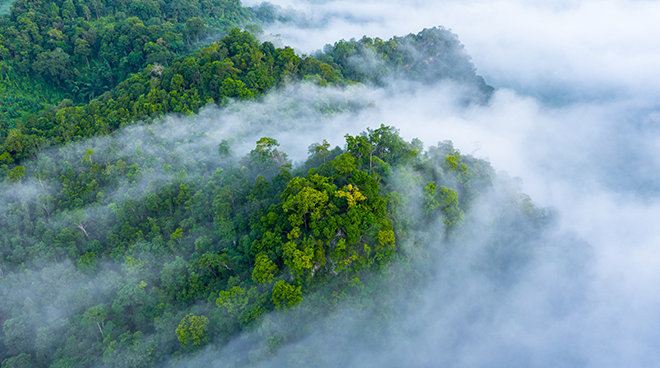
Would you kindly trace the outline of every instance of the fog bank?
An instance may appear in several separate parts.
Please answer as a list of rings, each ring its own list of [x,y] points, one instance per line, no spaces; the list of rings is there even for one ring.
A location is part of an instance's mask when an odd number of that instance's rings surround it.
[[[658,297],[654,287],[660,278],[658,256],[660,208],[659,100],[657,63],[660,57],[658,26],[652,17],[660,11],[660,3],[649,1],[591,1],[555,3],[507,1],[489,2],[324,2],[275,2],[303,11],[315,19],[328,19],[327,25],[313,29],[298,29],[279,24],[269,31],[281,34],[283,41],[307,52],[340,38],[380,37],[384,39],[439,24],[458,34],[481,75],[498,90],[489,106],[473,106],[463,110],[443,102],[443,95],[435,90],[418,89],[416,93],[378,102],[380,118],[386,124],[396,119],[405,138],[419,137],[426,143],[450,138],[462,152],[489,158],[495,168],[523,178],[523,188],[538,204],[558,208],[560,236],[540,248],[538,260],[521,271],[520,283],[501,295],[476,273],[459,284],[464,293],[455,299],[442,298],[443,284],[428,290],[431,307],[412,317],[425,321],[417,336],[395,339],[402,344],[415,340],[407,355],[415,365],[426,366],[652,366],[658,357]],[[571,267],[561,267],[572,259],[570,236],[591,246],[593,262],[585,266],[585,274],[575,275]],[[491,311],[488,319],[466,322],[471,307]],[[552,313],[553,300],[565,298],[562,315]],[[436,357],[439,350],[454,358],[434,363],[424,357]],[[356,355],[351,364],[358,366],[368,360]],[[460,338],[460,331],[472,331],[471,339]],[[378,363],[387,363],[393,355],[378,351],[386,357]],[[571,294],[572,285],[583,285],[579,292]],[[483,295],[500,295],[499,301]],[[472,291],[476,281],[478,292]]]

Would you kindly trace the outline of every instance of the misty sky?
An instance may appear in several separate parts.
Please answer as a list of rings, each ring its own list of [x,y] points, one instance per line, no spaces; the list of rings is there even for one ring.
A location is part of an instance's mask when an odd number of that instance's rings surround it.
[[[331,1],[275,0],[275,4],[301,11],[313,20],[326,20],[325,26],[309,30],[279,25],[265,31],[281,35],[282,41],[307,54],[339,39],[365,36],[385,38],[419,32],[422,28],[442,25],[456,33],[472,57],[478,73],[498,89],[490,106],[459,108],[452,104],[449,92],[441,87],[404,92],[372,92],[378,110],[362,120],[372,126],[380,122],[397,126],[406,138],[420,137],[427,144],[450,138],[462,152],[489,158],[495,168],[523,178],[525,190],[537,203],[559,209],[562,232],[575,235],[593,248],[593,261],[584,277],[573,279],[567,271],[559,271],[573,254],[558,252],[526,271],[527,279],[491,307],[495,318],[478,326],[482,340],[452,341],[466,354],[478,352],[478,359],[456,354],[453,366],[473,366],[654,366],[660,357],[660,292],[660,179],[660,45],[660,2],[654,1]],[[432,308],[418,318],[430,318],[434,331],[420,331],[429,350],[416,348],[419,355],[449,343],[451,332],[442,330],[440,319],[450,324],[462,320],[460,314],[435,313]],[[557,316],[545,307],[574,284],[585,285],[574,299],[569,295],[564,314]],[[468,294],[455,305],[468,306],[477,300]],[[433,291],[429,293],[430,306],[438,302]]]

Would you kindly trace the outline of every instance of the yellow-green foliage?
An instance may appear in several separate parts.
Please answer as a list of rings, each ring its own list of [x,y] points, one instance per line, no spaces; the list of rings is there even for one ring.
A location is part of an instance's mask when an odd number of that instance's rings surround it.
[[[289,284],[284,281],[279,281],[275,283],[273,289],[273,293],[272,300],[276,307],[276,309],[293,309],[299,303],[303,300],[301,286],[297,286]]]
[[[348,203],[349,209],[356,205],[359,201],[363,201],[367,199],[363,194],[359,192],[359,188],[350,184],[343,188],[346,190],[337,190],[334,195],[337,197],[346,199],[347,203]]]
[[[271,261],[266,254],[262,252],[258,254],[255,260],[255,266],[252,275],[252,280],[260,284],[264,284],[268,283],[273,280],[275,274],[278,270],[277,266]]]
[[[251,299],[255,298],[257,296],[257,292],[255,288],[246,289],[239,286],[234,286],[229,290],[220,292],[216,302],[217,306],[225,309],[228,314],[236,319],[241,314],[248,305]]]
[[[185,316],[181,321],[175,332],[178,340],[184,350],[194,350],[200,348],[208,342],[208,335],[209,331],[208,327],[209,321],[207,317],[203,316],[196,316],[191,313]]]

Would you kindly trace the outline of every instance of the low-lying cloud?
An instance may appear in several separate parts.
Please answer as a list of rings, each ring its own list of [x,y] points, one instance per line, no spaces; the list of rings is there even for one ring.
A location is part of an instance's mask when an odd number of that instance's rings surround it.
[[[388,38],[441,24],[457,33],[488,83],[498,88],[489,104],[464,106],[456,102],[460,87],[450,82],[433,86],[400,82],[381,89],[362,86],[342,90],[322,89],[308,84],[294,85],[273,93],[258,102],[237,103],[224,110],[206,109],[197,118],[168,118],[158,125],[132,127],[114,137],[133,150],[130,142],[151,129],[161,141],[189,136],[170,154],[192,164],[229,136],[238,137],[234,148],[238,157],[248,152],[260,136],[274,136],[296,163],[305,159],[308,145],[326,139],[333,145],[343,145],[343,136],[383,124],[398,127],[404,139],[420,138],[427,146],[448,139],[463,153],[489,159],[495,168],[523,179],[523,189],[538,205],[556,207],[556,224],[531,241],[510,235],[507,249],[492,250],[487,240],[497,229],[484,223],[475,237],[440,257],[433,279],[406,315],[396,315],[403,323],[393,323],[379,345],[360,343],[364,336],[350,307],[330,321],[321,321],[307,339],[286,345],[266,366],[287,366],[290,358],[311,351],[325,358],[314,366],[441,366],[586,367],[655,366],[660,354],[660,319],[657,315],[660,297],[654,290],[660,281],[660,229],[660,178],[658,90],[660,52],[654,15],[660,10],[657,1],[622,1],[558,3],[504,1],[480,2],[278,2],[306,13],[312,19],[327,19],[323,27],[302,29],[282,24],[268,30],[303,52],[311,52],[339,39],[366,36]],[[210,349],[185,365],[212,363],[243,351],[238,338],[220,352]],[[319,114],[319,102],[355,101],[351,113]],[[0,196],[0,201],[12,194],[7,187]],[[36,183],[30,191],[39,194]]]
[[[298,25],[280,24],[266,30],[280,35],[284,42],[306,53],[321,49],[322,45],[342,39],[359,38],[363,35],[388,39],[393,36],[419,32],[423,28],[441,25],[458,34],[479,71],[492,86],[510,88],[556,103],[565,103],[584,98],[616,98],[628,94],[657,93],[658,72],[656,66],[660,60],[660,45],[656,35],[660,31],[654,15],[660,11],[660,4],[656,1],[630,1],[626,0],[563,2],[501,0],[497,1],[374,1],[370,0],[338,1],[277,0],[272,2],[285,8],[290,7],[304,13],[315,27],[302,29]],[[248,0],[245,5],[255,5],[262,1]]]
[[[329,2],[281,1],[279,5],[297,8],[318,19],[329,19],[328,26],[302,30],[278,24],[272,29],[287,43],[307,52],[340,38],[380,37],[384,39],[440,24],[457,32],[485,81],[498,88],[489,106],[472,106],[464,110],[442,102],[444,95],[435,89],[419,89],[414,93],[377,101],[379,119],[397,126],[406,138],[420,137],[426,144],[450,138],[462,152],[489,158],[495,168],[524,179],[524,189],[536,203],[557,208],[560,214],[559,229],[593,248],[593,263],[576,267],[586,267],[585,274],[575,276],[570,268],[560,266],[576,256],[560,244],[565,235],[553,239],[557,250],[549,257],[540,257],[522,271],[521,282],[499,300],[478,298],[470,289],[473,279],[464,280],[465,293],[455,300],[443,299],[437,291],[430,291],[427,297],[457,311],[452,317],[432,307],[417,316],[434,328],[419,331],[421,338],[413,344],[411,365],[446,366],[652,366],[658,357],[658,328],[660,324],[655,312],[660,301],[654,290],[659,278],[658,255],[660,210],[659,101],[657,62],[660,58],[657,23],[652,19],[660,4],[652,1],[623,1],[560,3],[506,1],[488,2]],[[479,332],[469,341],[453,337],[472,325],[451,322],[465,320],[470,309],[480,306],[493,312],[491,318],[479,322]],[[447,342],[450,346],[451,361],[430,362],[413,358],[431,356]],[[567,294],[562,317],[552,313],[552,300]],[[495,292],[486,283],[479,286],[485,295]],[[573,284],[583,285],[575,295],[569,295]],[[365,362],[356,356],[354,362]]]

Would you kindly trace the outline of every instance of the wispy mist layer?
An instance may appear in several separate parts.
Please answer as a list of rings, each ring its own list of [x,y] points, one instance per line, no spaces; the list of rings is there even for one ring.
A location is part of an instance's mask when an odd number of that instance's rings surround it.
[[[658,360],[660,337],[660,295],[654,291],[660,280],[660,232],[659,159],[657,65],[660,48],[652,35],[659,34],[651,17],[659,12],[657,2],[615,2],[554,5],[513,2],[445,2],[437,5],[418,2],[356,2],[290,3],[315,19],[328,18],[327,26],[316,29],[298,29],[282,25],[272,30],[301,50],[312,51],[341,38],[402,35],[441,23],[458,34],[486,81],[500,88],[488,106],[462,106],[456,102],[461,87],[453,84],[427,86],[405,83],[393,84],[386,89],[359,87],[343,91],[298,85],[267,96],[264,101],[237,104],[224,111],[210,109],[184,121],[172,118],[158,126],[127,129],[115,138],[128,143],[150,129],[161,139],[180,141],[171,154],[192,164],[228,137],[236,137],[236,155],[247,153],[259,136],[274,136],[296,162],[305,159],[307,145],[326,139],[333,145],[342,145],[343,135],[383,124],[396,126],[407,140],[418,137],[428,145],[450,138],[463,153],[490,159],[494,167],[524,179],[523,189],[538,203],[558,209],[557,224],[530,239],[518,239],[515,232],[496,234],[499,229],[487,220],[489,197],[470,216],[477,219],[474,234],[452,249],[438,254],[437,270],[410,309],[410,300],[400,300],[401,311],[378,343],[370,343],[374,331],[363,330],[358,313],[349,307],[330,320],[320,320],[307,339],[284,345],[268,364],[275,366],[287,366],[293,358],[317,366],[446,366],[467,367],[506,366],[558,366],[585,367],[654,366]],[[188,366],[220,364],[223,358],[243,353],[240,337],[220,352],[209,349],[196,360],[182,362]],[[495,234],[506,240],[496,249],[489,241]],[[330,115],[318,113],[324,109],[352,111]],[[13,189],[3,188],[3,197]]]
[[[418,136],[426,142],[451,138],[462,152],[489,158],[496,168],[524,178],[524,188],[536,202],[558,208],[560,216],[559,228],[567,232],[538,247],[538,257],[520,272],[519,282],[503,293],[476,272],[468,272],[452,299],[443,296],[443,286],[429,289],[428,298],[434,306],[412,316],[426,322],[419,331],[393,340],[410,348],[392,350],[410,358],[411,365],[432,366],[653,366],[658,354],[657,292],[660,234],[656,225],[660,219],[659,174],[658,68],[659,51],[657,22],[652,19],[660,4],[650,1],[625,1],[558,3],[502,1],[498,2],[278,2],[329,22],[316,29],[298,29],[282,24],[272,29],[286,42],[308,52],[339,38],[390,37],[440,23],[458,34],[486,82],[499,88],[490,106],[461,109],[442,103],[442,93],[422,89],[408,96],[379,101],[381,120],[400,119],[398,126],[406,138]],[[593,263],[575,264],[574,241],[588,243],[593,250]],[[307,344],[321,346],[339,333],[335,330],[314,336]],[[388,348],[367,357],[384,356],[383,363],[404,364]],[[355,351],[349,365],[363,365],[371,361]],[[440,264],[439,273],[448,272]],[[489,313],[473,313],[475,308]]]
[[[335,145],[344,133],[382,124],[398,126],[406,139],[419,137],[429,144],[449,138],[465,153],[489,158],[496,169],[504,169],[524,179],[524,190],[532,193],[533,200],[558,209],[558,224],[534,238],[520,238],[515,229],[499,235],[497,227],[485,220],[475,225],[475,236],[458,242],[458,247],[439,256],[435,277],[422,294],[422,302],[404,314],[394,314],[392,328],[378,344],[367,343],[370,334],[350,307],[330,320],[321,321],[307,340],[285,345],[269,364],[276,366],[289,365],[311,357],[323,357],[308,363],[320,366],[495,366],[617,366],[631,362],[637,366],[651,366],[657,357],[658,320],[654,315],[659,301],[652,291],[659,277],[656,246],[660,237],[654,225],[660,219],[654,172],[647,167],[659,164],[653,153],[655,138],[642,132],[621,137],[618,124],[628,116],[643,116],[652,130],[654,115],[629,100],[614,104],[595,102],[552,108],[509,90],[498,90],[488,106],[463,106],[456,103],[460,86],[449,84],[429,87],[409,84],[388,89],[358,88],[366,107],[353,113],[317,116],[305,103],[295,106],[296,116],[285,129],[269,120],[274,130],[269,130],[298,161],[306,154],[294,148],[301,139],[311,142],[327,139]],[[265,105],[247,105],[244,111],[275,116],[283,95],[302,90],[307,97],[316,95],[308,85],[269,96]],[[220,352],[202,354],[198,359],[222,366],[224,356],[247,356],[240,339]],[[487,207],[493,197],[484,197],[481,202]],[[493,236],[503,240],[493,249]],[[482,217],[479,208],[471,216]],[[203,364],[196,360],[189,364]]]
[[[645,111],[624,100],[621,104],[583,103],[561,108],[545,108],[534,99],[508,90],[498,90],[488,106],[463,106],[459,102],[461,87],[452,83],[430,86],[400,82],[386,89],[359,87],[342,91],[298,84],[265,97],[264,101],[235,104],[226,110],[207,109],[195,118],[169,118],[159,124],[129,128],[111,138],[85,142],[69,148],[72,157],[89,146],[101,153],[104,146],[113,146],[128,155],[138,149],[156,153],[164,146],[174,148],[162,156],[189,166],[214,153],[220,140],[234,137],[237,158],[249,151],[260,136],[276,137],[295,162],[305,159],[307,145],[326,139],[333,145],[342,145],[344,133],[354,134],[381,124],[397,126],[406,140],[418,137],[428,145],[450,138],[463,153],[489,158],[495,168],[523,178],[523,189],[543,205],[558,208],[558,224],[532,239],[520,238],[514,230],[497,236],[504,241],[494,248],[491,241],[498,229],[478,209],[469,215],[478,220],[471,238],[463,239],[453,250],[437,254],[437,269],[411,309],[408,300],[397,301],[406,314],[394,314],[386,333],[378,342],[369,342],[374,333],[358,322],[363,317],[349,306],[330,320],[321,320],[306,340],[283,344],[282,350],[269,361],[272,366],[290,365],[290,359],[325,357],[317,366],[495,366],[619,366],[633,361],[635,366],[651,366],[657,357],[660,320],[654,316],[659,302],[652,289],[659,279],[656,247],[660,234],[654,228],[659,219],[660,207],[651,179],[642,186],[644,176],[616,160],[602,160],[604,155],[629,157],[641,167],[659,164],[653,154],[653,137],[645,138],[643,134],[626,137],[628,145],[619,144],[616,120],[629,112],[641,114]],[[218,353],[212,349],[183,365],[217,364],[230,355],[248,359],[240,338]],[[628,176],[611,174],[611,168],[628,172]],[[137,193],[116,193],[118,199],[131,197]],[[37,196],[40,190],[36,183],[30,189]],[[493,198],[485,197],[481,203],[486,207]],[[323,113],[324,108],[347,112]],[[653,114],[646,116],[652,129]],[[13,195],[9,187],[2,196]]]
[[[284,42],[308,53],[341,39],[359,38],[363,35],[388,39],[392,36],[418,32],[423,28],[441,25],[458,34],[482,76],[493,86],[513,88],[520,92],[540,97],[552,103],[567,103],[575,99],[592,98],[612,99],[631,93],[657,93],[658,70],[654,67],[660,59],[660,45],[656,35],[659,31],[655,16],[660,10],[660,4],[655,1],[628,1],[624,0],[563,2],[525,1],[373,1],[369,0],[343,1],[280,0],[271,2],[286,8],[290,7],[306,15],[310,28],[300,28],[300,23],[280,24],[266,30],[279,34]],[[246,5],[257,4],[261,1],[247,0]]]

